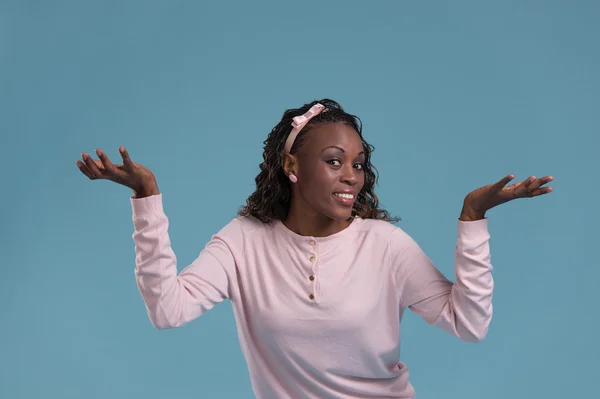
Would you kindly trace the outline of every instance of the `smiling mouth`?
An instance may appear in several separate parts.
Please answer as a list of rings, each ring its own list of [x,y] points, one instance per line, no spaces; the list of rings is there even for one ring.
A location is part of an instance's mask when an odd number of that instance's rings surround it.
[[[333,195],[340,198],[349,200],[353,200],[354,199],[354,195],[349,193],[334,193]]]
[[[355,201],[355,197],[353,194],[347,193],[333,193],[333,196],[338,204],[344,207],[349,209],[353,207]]]

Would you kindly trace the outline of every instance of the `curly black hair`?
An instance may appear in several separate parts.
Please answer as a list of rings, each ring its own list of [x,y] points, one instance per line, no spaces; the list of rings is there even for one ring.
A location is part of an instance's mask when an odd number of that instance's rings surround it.
[[[339,103],[329,99],[324,99],[306,104],[299,108],[286,110],[281,120],[272,130],[264,142],[263,161],[260,165],[260,171],[255,180],[257,190],[247,198],[246,205],[241,207],[238,216],[252,216],[264,223],[269,223],[273,220],[283,220],[287,217],[291,200],[291,193],[290,182],[283,170],[283,159],[284,145],[288,136],[292,129],[292,119],[307,112],[314,105],[319,103],[325,106],[326,110],[311,119],[298,135],[289,153],[294,154],[302,144],[303,138],[308,131],[316,124],[341,122],[351,127],[359,134],[364,148],[365,160],[363,169],[365,176],[364,186],[358,195],[354,205],[352,215],[367,219],[384,220],[390,222],[397,222],[401,218],[393,217],[385,210],[379,208],[379,201],[374,192],[374,187],[378,180],[378,173],[375,167],[370,163],[371,153],[375,148],[364,140],[362,133],[362,122],[357,116],[346,113]]]

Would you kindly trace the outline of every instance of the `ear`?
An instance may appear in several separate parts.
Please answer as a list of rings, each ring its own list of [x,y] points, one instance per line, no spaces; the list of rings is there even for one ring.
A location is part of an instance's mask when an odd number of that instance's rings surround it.
[[[291,174],[297,174],[297,161],[295,156],[287,153],[283,156],[282,166],[284,173],[288,176]]]

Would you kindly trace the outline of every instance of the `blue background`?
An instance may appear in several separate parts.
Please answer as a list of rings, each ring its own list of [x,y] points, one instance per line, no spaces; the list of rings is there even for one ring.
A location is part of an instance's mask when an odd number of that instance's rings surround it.
[[[489,212],[495,282],[495,314],[487,340],[478,345],[466,344],[425,323],[409,312],[403,322],[402,358],[409,366],[419,399],[588,398],[596,396],[598,379],[598,241],[598,146],[600,86],[600,3],[592,1],[277,2],[107,1],[1,1],[0,6],[0,127],[2,156],[0,317],[0,398],[253,398],[248,373],[240,350],[230,304],[225,302],[185,327],[161,332],[152,328],[135,284],[130,190],[107,181],[88,181],[74,165],[80,154],[102,148],[117,162],[119,145],[127,146],[132,158],[155,171],[171,223],[170,233],[180,269],[192,261],[212,235],[231,219],[253,189],[264,140],[285,110],[326,96],[363,118],[365,137],[377,148],[372,159],[382,175],[377,192],[385,208],[404,219],[399,225],[416,239],[445,274],[453,279],[453,251],[461,202],[469,191],[514,172],[517,181],[531,176],[554,175],[552,195],[512,202]]]

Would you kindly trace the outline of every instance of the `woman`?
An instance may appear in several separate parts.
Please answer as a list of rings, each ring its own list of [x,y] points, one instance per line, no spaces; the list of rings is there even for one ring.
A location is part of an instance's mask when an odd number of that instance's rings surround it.
[[[256,180],[256,190],[236,217],[212,238],[195,261],[177,275],[176,258],[169,243],[168,220],[163,210],[162,197],[152,171],[132,161],[124,147],[119,148],[124,165],[113,165],[105,153],[97,149],[98,161],[84,153],[77,165],[89,179],[107,179],[131,188],[136,258],[135,276],[152,324],[159,329],[178,327],[198,317],[226,298],[232,301],[241,346],[247,362],[255,394],[259,398],[415,398],[407,367],[400,360],[400,322],[405,308],[409,308],[426,321],[467,342],[479,342],[485,337],[492,315],[492,280],[486,211],[515,198],[535,197],[552,191],[544,185],[553,179],[549,176],[507,186],[513,175],[467,194],[458,223],[455,270],[456,284],[445,278],[410,236],[392,223],[395,219],[379,206],[374,190],[377,175],[370,161],[372,147],[363,139],[360,119],[345,112],[338,103],[326,99],[286,111],[265,142],[264,159]]]

